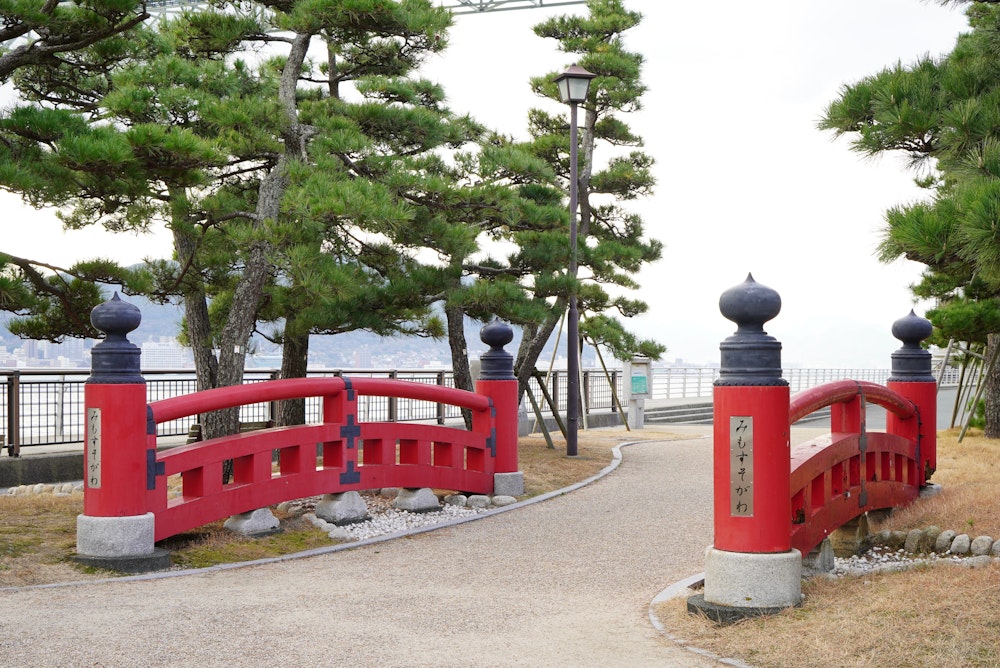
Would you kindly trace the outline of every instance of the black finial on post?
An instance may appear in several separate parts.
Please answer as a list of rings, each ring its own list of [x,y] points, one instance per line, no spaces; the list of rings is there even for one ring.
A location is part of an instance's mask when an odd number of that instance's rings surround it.
[[[480,379],[485,380],[514,380],[513,363],[513,356],[502,348],[513,340],[513,331],[510,326],[496,318],[480,330],[481,341],[490,346],[490,350],[481,356],[481,366]]]
[[[911,308],[910,314],[893,322],[892,333],[894,337],[902,342],[903,346],[891,355],[891,374],[888,380],[902,382],[930,382],[935,381],[932,371],[932,354],[920,346],[921,342],[931,336],[934,327],[928,319],[917,316]]]
[[[91,325],[106,334],[105,339],[91,350],[91,376],[87,379],[86,383],[105,384],[145,383],[140,368],[141,350],[127,339],[127,334],[137,328],[141,321],[141,313],[137,307],[120,299],[116,291],[112,299],[94,308],[91,314]]]
[[[777,316],[781,308],[781,298],[775,290],[755,282],[749,273],[745,282],[725,291],[720,297],[719,306],[722,315],[737,324],[738,330],[720,344],[721,356],[720,376],[714,385],[729,386],[778,386],[787,385],[787,381],[782,378],[781,359],[781,343],[764,331],[763,324]]]

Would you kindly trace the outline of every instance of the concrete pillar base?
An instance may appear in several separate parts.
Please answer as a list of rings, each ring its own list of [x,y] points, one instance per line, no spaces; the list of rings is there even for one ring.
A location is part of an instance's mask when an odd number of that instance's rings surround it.
[[[730,615],[753,616],[772,613],[780,609],[801,605],[802,556],[796,549],[780,553],[743,553],[723,551],[710,547],[706,554],[705,583],[703,598],[706,615],[716,618],[707,608],[722,608]]]
[[[502,495],[518,497],[524,494],[524,473],[519,471],[518,472],[498,473],[494,473],[494,495]]]
[[[155,518],[152,512],[136,516],[109,517],[77,515],[77,543],[76,550],[79,555],[91,557],[132,557],[152,554],[154,550]]]
[[[154,547],[155,519],[152,513],[136,516],[106,517],[79,515],[77,519],[77,553],[72,560],[84,565],[124,573],[139,573],[166,569],[172,565],[168,551]]]

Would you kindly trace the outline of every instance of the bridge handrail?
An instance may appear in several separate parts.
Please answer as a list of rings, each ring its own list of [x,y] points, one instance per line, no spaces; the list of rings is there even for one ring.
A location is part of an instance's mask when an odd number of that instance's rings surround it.
[[[814,412],[837,403],[846,403],[859,396],[864,396],[866,402],[879,405],[904,420],[916,415],[917,409],[913,402],[884,386],[865,381],[843,380],[822,385],[799,392],[790,399],[789,414],[789,423],[792,424]]]
[[[388,396],[449,404],[479,412],[489,409],[490,401],[488,397],[459,389],[414,383],[391,379],[333,377],[329,378],[305,378],[285,379],[221,388],[161,400],[148,404],[156,424],[196,414],[261,402],[277,401],[317,396],[330,396],[351,388],[362,395]]]

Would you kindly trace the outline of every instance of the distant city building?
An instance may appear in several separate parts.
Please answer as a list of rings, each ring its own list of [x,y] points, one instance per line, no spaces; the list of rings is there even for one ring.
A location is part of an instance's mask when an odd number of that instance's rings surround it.
[[[189,354],[187,350],[179,344],[175,337],[159,337],[159,340],[150,340],[142,343],[140,363],[142,369],[179,369],[188,366]]]
[[[372,357],[370,349],[366,346],[363,347],[354,351],[353,358],[353,366],[356,368],[372,368]]]

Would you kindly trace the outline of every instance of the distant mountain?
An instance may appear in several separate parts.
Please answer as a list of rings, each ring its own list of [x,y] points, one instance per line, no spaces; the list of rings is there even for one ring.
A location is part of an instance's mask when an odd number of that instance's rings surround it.
[[[446,339],[437,340],[413,336],[380,337],[364,330],[330,336],[312,336],[310,343],[310,365],[334,368],[451,368],[450,348]],[[121,296],[123,300],[138,307],[142,316],[141,324],[128,338],[137,345],[165,337],[178,337],[184,309],[179,306],[156,304],[141,296]],[[253,348],[258,355],[247,363],[255,366],[273,368],[280,364],[280,348],[260,337],[255,337]],[[466,320],[466,336],[470,359],[476,359],[489,348],[481,342],[479,334],[483,324]],[[0,311],[0,344],[12,350],[24,344],[21,339],[9,333],[7,326],[13,315]],[[515,355],[522,333],[515,327],[513,342],[506,347],[508,351]],[[551,343],[539,365],[546,365],[551,349]]]

